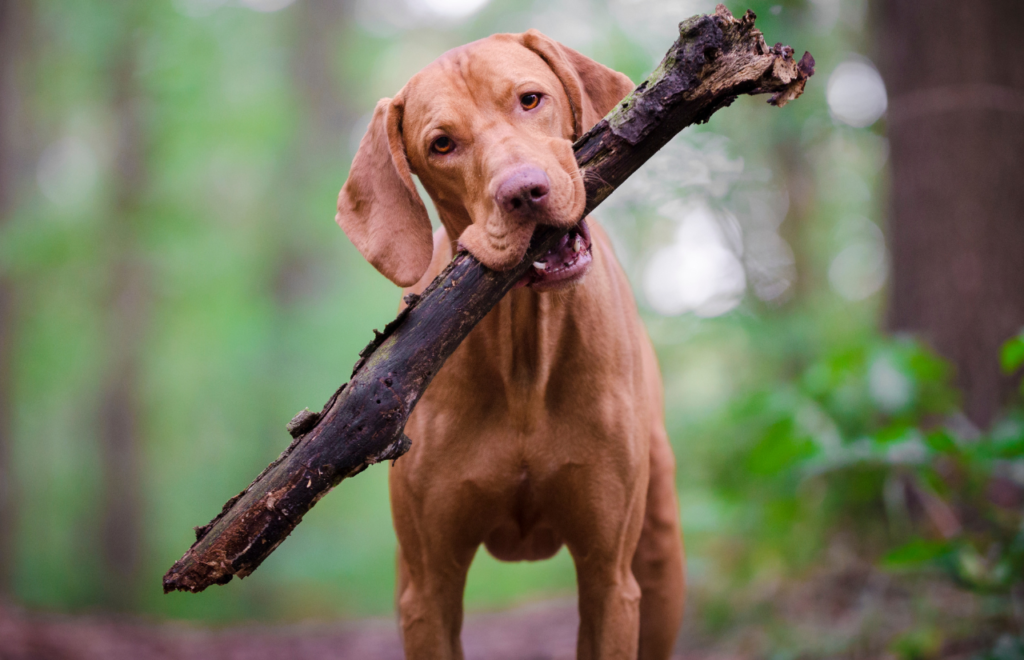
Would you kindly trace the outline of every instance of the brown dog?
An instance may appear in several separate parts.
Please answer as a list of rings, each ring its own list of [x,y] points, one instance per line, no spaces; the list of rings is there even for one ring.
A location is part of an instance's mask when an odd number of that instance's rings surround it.
[[[578,658],[668,658],[682,617],[684,586],[682,548],[674,483],[674,461],[663,424],[661,385],[655,355],[640,321],[628,283],[601,228],[588,218],[581,222],[477,326],[437,374],[406,426],[413,448],[389,471],[393,518],[399,542],[398,602],[406,656],[413,659],[463,658],[460,639],[464,584],[472,559],[481,543],[501,561],[538,560],[552,556],[565,543],[575,562],[579,592]],[[496,35],[450,51],[412,78],[394,99],[380,100],[339,198],[337,221],[363,255],[383,274],[409,292],[420,293],[451,259],[459,242],[488,267],[505,270],[522,260],[536,223],[572,228],[582,214],[586,196],[571,144],[634,88],[629,79],[533,31]],[[438,210],[443,226],[431,237],[430,221],[410,174],[417,174]]]

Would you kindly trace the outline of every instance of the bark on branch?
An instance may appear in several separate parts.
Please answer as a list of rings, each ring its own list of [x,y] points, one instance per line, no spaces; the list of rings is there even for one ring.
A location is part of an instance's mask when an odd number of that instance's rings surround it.
[[[474,327],[564,232],[545,226],[537,230],[522,264],[506,272],[495,272],[483,266],[467,253],[459,253],[420,297],[407,296],[408,306],[361,352],[350,381],[337,390],[320,413],[302,412],[287,427],[295,441],[246,489],[226,503],[221,513],[209,524],[196,528],[197,541],[164,577],[164,590],[198,591],[252,573],[301,521],[304,514],[334,486],[377,462],[396,459],[408,450],[411,441],[402,433],[409,415],[440,366]],[[584,177],[588,214],[685,126],[706,122],[715,111],[728,105],[740,94],[773,94],[768,102],[779,107],[800,96],[815,64],[808,53],[797,63],[790,47],[779,44],[769,48],[755,25],[752,11],[737,20],[720,4],[715,14],[694,17],[680,24],[680,36],[652,75],[573,146]]]

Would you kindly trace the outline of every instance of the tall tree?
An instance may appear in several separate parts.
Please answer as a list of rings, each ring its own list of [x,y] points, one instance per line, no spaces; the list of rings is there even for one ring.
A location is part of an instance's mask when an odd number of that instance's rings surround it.
[[[293,77],[303,110],[303,125],[299,147],[305,160],[311,160],[310,169],[316,168],[322,160],[330,159],[337,160],[342,138],[348,136],[349,123],[354,119],[351,106],[341,92],[337,72],[333,64],[337,61],[338,47],[351,3],[347,0],[306,0],[295,7],[297,12],[294,37],[295,49],[292,63]]]
[[[0,596],[10,592],[14,570],[16,505],[15,472],[12,464],[13,424],[13,367],[16,315],[15,285],[12,277],[0,265]],[[0,228],[4,225],[15,207],[15,190],[20,168],[16,138],[15,120],[19,113],[20,95],[16,79],[18,66],[28,43],[25,37],[29,23],[28,4],[11,0],[0,0]]]
[[[347,136],[352,112],[340,91],[337,76],[332,66],[336,56],[339,37],[345,25],[349,2],[333,0],[307,0],[295,6],[290,64],[299,114],[300,128],[282,163],[282,179],[290,181],[290,188],[306,195],[323,169],[336,166],[343,136]],[[276,234],[282,238],[274,243],[277,251],[273,285],[275,304],[284,311],[278,318],[284,322],[288,307],[307,278],[308,246],[297,245],[287,227],[295,206],[302,206],[294,198],[284,202],[293,208],[278,208]]]
[[[110,265],[106,328],[107,346],[107,364],[100,391],[98,418],[98,432],[102,466],[101,558],[104,571],[104,599],[107,605],[122,609],[130,606],[135,596],[142,543],[141,448],[139,377],[142,348],[141,343],[146,320],[149,291],[147,270],[141,256],[137,238],[141,202],[146,180],[145,137],[140,115],[134,12],[128,12],[122,30],[122,40],[115,52],[111,70],[113,92],[112,109],[117,133],[114,152],[114,205],[107,230],[108,261]]]
[[[893,260],[889,321],[892,329],[918,332],[955,365],[967,413],[978,425],[988,425],[1010,393],[1012,383],[1000,374],[997,358],[999,345],[1024,326],[1024,170],[1024,60],[1017,55],[1021,34],[1014,17],[1020,10],[1017,0],[879,0],[877,16],[883,73],[890,96],[888,120],[892,176],[890,229]]]

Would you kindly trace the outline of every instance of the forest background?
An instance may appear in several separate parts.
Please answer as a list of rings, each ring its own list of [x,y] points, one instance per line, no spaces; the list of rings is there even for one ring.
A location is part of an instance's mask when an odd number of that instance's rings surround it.
[[[254,576],[197,595],[160,593],[160,576],[192,542],[192,526],[204,523],[288,444],[283,425],[301,408],[317,408],[344,379],[373,329],[393,318],[400,292],[364,262],[333,221],[336,196],[374,105],[445,50],[483,36],[533,27],[640,82],[664,54],[681,19],[715,9],[705,0],[170,0],[134,2],[0,0],[0,596],[27,612],[109,613],[210,623],[323,621],[388,614],[393,609],[394,549],[384,467],[372,468],[328,495]],[[819,65],[804,97],[781,111],[748,97],[678,137],[597,211],[631,279],[665,376],[668,430],[675,450],[690,589],[689,639],[719,640],[756,657],[1024,655],[1024,531],[1024,435],[1017,373],[1024,355],[1024,64],[1014,55],[1013,2],[818,0],[725,2],[737,16],[751,7],[766,38],[812,52]],[[548,563],[502,564],[480,552],[466,586],[468,609],[495,611],[538,600],[573,597],[572,559],[563,551]]]

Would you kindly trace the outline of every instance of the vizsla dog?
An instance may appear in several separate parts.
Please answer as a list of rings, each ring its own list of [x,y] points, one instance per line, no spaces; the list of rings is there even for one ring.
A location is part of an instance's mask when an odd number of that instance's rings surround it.
[[[586,196],[571,144],[634,88],[629,79],[532,30],[521,34],[499,34],[449,51],[412,78],[394,98],[379,101],[339,198],[337,221],[370,264],[407,292],[420,293],[451,259],[460,244],[490,269],[509,269],[522,259],[537,223],[572,229],[557,248],[550,250],[470,334],[435,377],[406,426],[413,447],[389,471],[393,518],[399,544],[397,598],[406,657],[415,660],[463,658],[460,637],[466,574],[480,544],[501,561],[539,560],[553,556],[565,543],[576,565],[579,598],[578,658],[668,658],[681,621],[684,591],[683,559],[674,482],[674,460],[663,424],[662,391],[655,355],[637,312],[630,288],[603,230],[590,218],[580,221]],[[431,223],[410,175],[417,174],[436,207],[443,227],[431,236]]]

